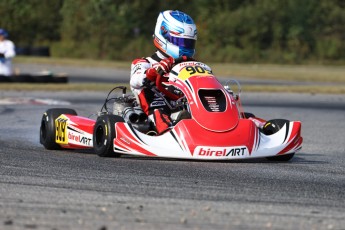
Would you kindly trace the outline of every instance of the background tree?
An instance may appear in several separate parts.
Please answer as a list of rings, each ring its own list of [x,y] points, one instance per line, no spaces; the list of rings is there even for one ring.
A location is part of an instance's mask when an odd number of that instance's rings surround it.
[[[62,19],[59,11],[63,4],[64,0],[56,0],[52,1],[48,0],[27,0],[23,1],[19,0],[0,0],[0,14],[1,16],[0,27],[4,28],[10,32],[11,39],[15,41],[17,45],[25,46],[26,45],[35,45],[50,44],[50,42],[59,40],[60,38],[59,28]]]
[[[157,1],[152,0],[7,0],[1,0],[0,5],[0,12],[2,16],[0,27],[5,28],[10,32],[12,40],[19,46],[29,46],[50,45],[52,56],[63,57],[90,58],[118,60],[130,60],[137,57],[150,55],[155,49],[152,42],[152,37],[156,20],[159,12],[168,9],[176,9],[186,12],[194,18],[198,28],[197,57],[203,61],[226,62],[263,62],[286,63],[317,62],[343,62],[345,58],[345,2],[341,0],[230,0],[196,0],[192,1],[176,0]]]

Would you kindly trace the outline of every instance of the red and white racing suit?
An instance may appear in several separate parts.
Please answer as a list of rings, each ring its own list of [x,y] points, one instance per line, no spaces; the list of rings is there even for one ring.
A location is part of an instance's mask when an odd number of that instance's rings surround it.
[[[131,76],[130,83],[131,89],[135,96],[142,109],[155,123],[158,134],[162,133],[168,129],[172,124],[170,116],[171,112],[169,106],[165,103],[170,103],[172,100],[160,93],[164,96],[165,100],[150,89],[143,86],[143,82],[146,77],[146,71],[150,68],[155,68],[159,66],[159,62],[168,57],[157,51],[150,57],[136,59],[132,62],[131,67]],[[211,71],[210,67],[204,64],[204,68],[205,68]],[[168,81],[168,78],[165,79]]]
[[[158,133],[162,133],[170,127],[172,122],[170,118],[170,114],[171,112],[166,102],[170,103],[170,99],[166,97],[166,101],[162,99],[159,95],[155,94],[152,90],[143,86],[143,82],[146,77],[146,71],[150,68],[154,68],[158,65],[160,61],[167,58],[157,50],[151,57],[136,59],[132,62],[131,67],[131,74],[130,83],[131,89],[135,96],[143,111],[155,122],[156,128]]]

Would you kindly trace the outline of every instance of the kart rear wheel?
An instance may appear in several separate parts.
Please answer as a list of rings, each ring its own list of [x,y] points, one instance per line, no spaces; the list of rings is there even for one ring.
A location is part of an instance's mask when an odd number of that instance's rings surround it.
[[[98,118],[95,124],[93,134],[93,147],[96,154],[101,157],[105,157],[114,156],[119,158],[120,154],[114,152],[113,145],[113,141],[115,137],[116,133],[115,132],[115,123],[118,122],[124,122],[124,120],[121,116],[113,115],[103,115],[99,117]]]
[[[41,120],[40,135],[40,142],[46,149],[51,150],[57,150],[61,149],[60,145],[58,145],[55,141],[56,136],[55,135],[56,130],[55,123],[55,119],[59,117],[62,114],[77,115],[76,111],[72,109],[66,108],[51,108],[53,109],[48,109],[43,115]]]
[[[265,135],[271,135],[279,131],[284,125],[289,123],[290,122],[289,120],[281,119],[273,119],[275,120],[271,120],[267,121],[262,130]],[[267,160],[274,161],[288,161],[292,159],[295,153],[289,153],[291,154],[279,155],[270,157],[266,157]]]

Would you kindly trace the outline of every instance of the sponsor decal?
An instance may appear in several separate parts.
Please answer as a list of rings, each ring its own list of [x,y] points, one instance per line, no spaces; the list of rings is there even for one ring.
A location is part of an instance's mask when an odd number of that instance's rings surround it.
[[[68,119],[62,115],[63,116],[58,117],[55,121],[56,133],[56,139],[55,137],[56,143],[62,144],[66,144],[68,143],[67,136],[67,123]]]
[[[202,146],[198,146],[194,151],[194,156],[205,157],[210,157],[214,158],[221,157],[241,158],[247,156],[249,156],[249,153],[247,147],[243,146],[229,147],[212,147]]]
[[[132,68],[132,72],[131,75],[135,74],[138,70],[141,70],[141,64],[137,64]]]
[[[178,78],[181,80],[186,80],[191,77],[193,76],[202,77],[208,76],[212,75],[212,71],[208,69],[204,66],[198,65],[188,65],[180,71],[178,75]]]
[[[209,69],[210,71],[210,66],[209,68],[206,64],[199,62],[181,62],[183,63],[179,63],[178,66],[181,67],[180,71],[183,67],[188,66],[200,66],[206,69]]]
[[[164,106],[166,105],[164,101],[153,101],[150,105],[151,107]]]
[[[71,132],[69,132],[68,135],[68,139],[75,142],[80,143],[84,145],[90,146],[92,144],[91,141],[93,139],[83,136],[82,136],[78,134],[76,135]]]

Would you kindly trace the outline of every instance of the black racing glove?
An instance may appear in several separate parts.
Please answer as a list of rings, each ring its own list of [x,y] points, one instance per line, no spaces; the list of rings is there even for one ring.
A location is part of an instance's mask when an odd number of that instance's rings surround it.
[[[145,87],[150,89],[155,86],[155,82],[153,82],[146,78],[144,78],[143,81],[144,82],[142,83],[144,87],[145,85]]]
[[[5,57],[4,53],[0,53],[0,58],[5,58]]]

